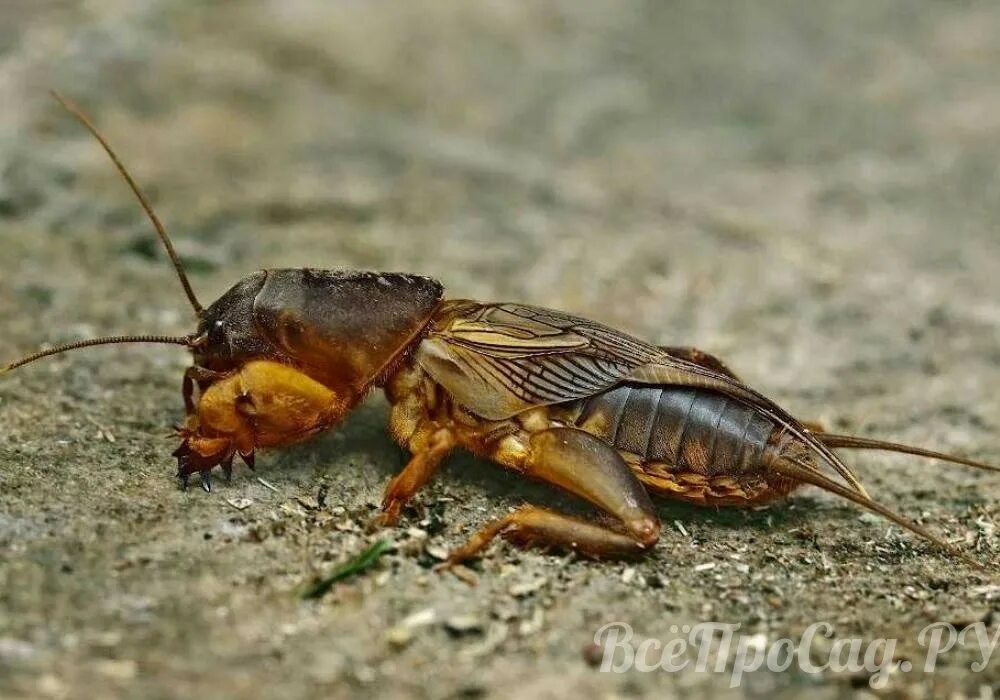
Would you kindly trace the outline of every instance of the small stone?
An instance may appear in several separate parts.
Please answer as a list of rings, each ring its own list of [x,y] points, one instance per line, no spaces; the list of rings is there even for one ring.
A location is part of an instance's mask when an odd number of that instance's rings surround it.
[[[444,622],[444,626],[447,631],[454,636],[460,636],[482,632],[483,628],[483,624],[481,620],[474,615],[468,614],[463,615],[457,615],[449,618]]]
[[[447,549],[439,545],[428,545],[425,549],[426,553],[433,558],[443,562],[448,559],[449,554]]]
[[[405,618],[398,624],[389,629],[386,635],[386,641],[391,645],[398,648],[406,647],[412,640],[416,630],[434,623],[437,618],[436,611],[432,608],[426,608],[413,613]]]
[[[547,578],[543,577],[539,577],[532,580],[515,584],[510,587],[509,592],[513,597],[520,598],[526,597],[531,595],[543,588],[548,582]]]
[[[402,648],[406,646],[412,641],[414,634],[412,629],[401,626],[396,626],[389,629],[386,635],[386,641],[392,646],[398,648]]]
[[[416,540],[422,540],[427,539],[428,533],[424,530],[420,528],[412,527],[406,530],[406,533],[409,538]]]
[[[320,505],[316,498],[309,496],[297,496],[296,501],[302,506],[308,510],[318,510],[320,507]]]
[[[715,569],[716,565],[713,561],[708,563],[700,564],[695,566],[694,569],[695,572],[703,572]]]
[[[636,569],[632,567],[628,567],[623,570],[621,577],[622,583],[629,584],[633,582],[636,576]]]
[[[411,628],[415,628],[430,625],[434,623],[437,617],[436,612],[433,608],[425,608],[409,615],[399,624]]]

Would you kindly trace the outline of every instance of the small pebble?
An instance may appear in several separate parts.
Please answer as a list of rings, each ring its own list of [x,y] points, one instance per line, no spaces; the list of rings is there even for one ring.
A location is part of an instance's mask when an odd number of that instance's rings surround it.
[[[412,527],[406,530],[406,534],[412,539],[419,540],[423,540],[428,537],[428,533],[424,530],[420,528]]]
[[[309,510],[316,510],[320,508],[318,501],[312,496],[299,496],[295,499],[300,505]]]
[[[548,581],[545,577],[541,577],[528,581],[512,585],[509,590],[510,595],[517,598],[522,598],[533,594],[538,591],[546,585]]]
[[[442,561],[447,560],[449,555],[447,549],[438,545],[428,545],[425,549],[426,553],[433,558]]]
[[[413,613],[405,618],[400,624],[407,627],[415,628],[433,624],[437,618],[436,611],[432,608],[425,608]]]
[[[402,626],[396,626],[389,629],[386,635],[386,640],[392,647],[401,648],[406,646],[413,640],[413,630]]]
[[[459,636],[481,632],[484,626],[481,620],[477,617],[470,614],[453,616],[444,621],[444,626],[447,631],[454,636]]]
[[[426,608],[413,613],[405,618],[398,624],[389,629],[386,635],[386,641],[391,645],[398,648],[406,647],[412,640],[416,630],[434,623],[437,618],[436,611],[432,608]]]

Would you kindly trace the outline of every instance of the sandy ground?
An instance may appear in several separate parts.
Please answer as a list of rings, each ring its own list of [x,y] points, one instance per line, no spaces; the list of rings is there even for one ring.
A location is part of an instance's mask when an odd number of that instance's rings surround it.
[[[524,301],[579,312],[664,343],[697,345],[725,357],[747,380],[800,415],[849,430],[1000,460],[1000,83],[1000,6],[992,2],[572,2],[186,2],[179,0],[6,1],[0,13],[0,357],[101,333],[190,331],[192,317],[142,215],[94,142],[45,93],[55,86],[86,105],[156,201],[206,301],[248,272],[266,266],[345,266],[420,272],[441,278],[453,296]],[[899,638],[895,657],[915,667],[892,675],[881,694],[893,697],[988,696],[1000,687],[1000,655],[972,674],[978,652],[957,646],[927,675],[918,633],[932,622],[983,623],[995,634],[1000,587],[876,518],[811,489],[767,510],[719,512],[663,503],[664,536],[652,556],[632,564],[600,563],[497,545],[477,568],[478,586],[432,570],[436,557],[490,517],[527,501],[576,507],[556,494],[466,457],[454,458],[390,537],[396,551],[316,603],[299,601],[300,586],[376,541],[363,527],[405,456],[385,435],[385,401],[375,396],[338,430],[309,444],[261,458],[260,481],[244,470],[211,494],[180,491],[172,477],[170,426],[181,418],[182,350],[152,346],[87,351],[26,369],[0,380],[0,698],[563,697],[849,696],[870,693],[867,672],[755,672],[731,690],[727,673],[600,673],[594,666],[593,635],[606,622],[628,622],[639,639],[670,639],[678,626],[718,620],[768,645],[826,620],[839,638]],[[868,453],[851,457],[877,498],[942,532],[986,563],[1000,551],[997,475]]]

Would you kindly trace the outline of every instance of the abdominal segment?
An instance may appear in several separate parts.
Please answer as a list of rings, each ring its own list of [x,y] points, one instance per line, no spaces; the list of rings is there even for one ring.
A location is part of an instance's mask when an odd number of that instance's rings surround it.
[[[702,504],[723,505],[747,505],[769,501],[787,494],[796,483],[768,470],[767,465],[777,459],[790,447],[787,437],[771,420],[752,407],[713,391],[686,387],[626,384],[617,387],[580,402],[576,426],[606,441],[620,451],[640,479],[652,493]]]

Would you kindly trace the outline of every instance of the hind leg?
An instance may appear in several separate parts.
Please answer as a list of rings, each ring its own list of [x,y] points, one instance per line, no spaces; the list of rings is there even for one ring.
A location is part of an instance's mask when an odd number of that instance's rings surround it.
[[[522,547],[537,546],[555,547],[577,551],[596,558],[617,558],[635,556],[645,553],[652,544],[642,544],[632,535],[622,534],[608,528],[542,508],[528,505],[486,525],[462,546],[451,552],[446,564],[453,565],[475,557],[487,547],[498,535],[511,542]]]
[[[455,564],[479,554],[498,535],[522,545],[536,544],[571,549],[594,557],[616,557],[640,554],[650,549],[659,538],[660,524],[647,493],[616,450],[590,434],[572,428],[551,428],[531,435],[526,446],[517,441],[501,441],[492,455],[496,461],[526,475],[554,485],[583,498],[620,521],[623,532],[537,507],[525,506],[486,525],[463,546],[452,552],[447,563]]]

